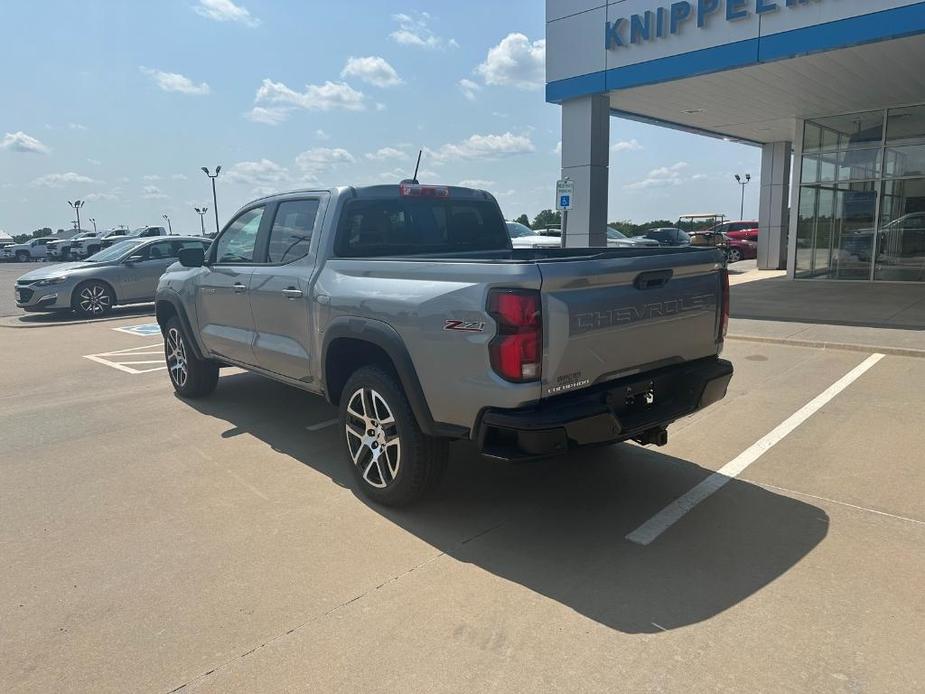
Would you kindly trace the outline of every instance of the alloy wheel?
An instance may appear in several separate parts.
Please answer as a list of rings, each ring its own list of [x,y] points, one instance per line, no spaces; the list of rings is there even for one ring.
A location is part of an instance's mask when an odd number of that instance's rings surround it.
[[[381,489],[388,487],[397,477],[400,465],[401,446],[396,423],[393,413],[384,398],[375,390],[368,388],[360,388],[350,396],[346,409],[346,434],[348,449],[352,460],[359,470],[364,480],[372,486]]]
[[[93,284],[83,288],[79,295],[79,305],[82,311],[87,314],[101,314],[106,312],[111,306],[111,298],[104,286],[97,284]]]
[[[175,327],[168,330],[166,341],[166,358],[171,378],[178,387],[182,388],[186,385],[189,375],[188,368],[188,364],[184,342],[181,334]]]
[[[728,262],[733,263],[738,262],[742,260],[741,252],[737,249],[732,249],[729,251]]]

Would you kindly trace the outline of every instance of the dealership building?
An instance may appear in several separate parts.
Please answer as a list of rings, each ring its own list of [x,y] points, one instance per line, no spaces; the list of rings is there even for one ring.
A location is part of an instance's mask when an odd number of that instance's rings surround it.
[[[547,0],[547,100],[562,106],[562,171],[574,181],[573,208],[569,215],[568,245],[603,245],[607,214],[610,125],[612,115],[761,147],[759,267],[786,268],[790,277],[801,279],[920,282],[925,280],[925,1],[888,0]]]

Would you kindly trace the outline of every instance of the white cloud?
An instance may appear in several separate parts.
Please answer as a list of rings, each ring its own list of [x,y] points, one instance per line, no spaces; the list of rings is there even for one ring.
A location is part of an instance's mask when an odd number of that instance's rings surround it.
[[[296,165],[309,180],[313,180],[318,176],[341,164],[355,163],[355,157],[348,151],[342,148],[331,148],[319,147],[310,149],[298,154],[295,160]]]
[[[406,160],[408,157],[407,153],[396,148],[390,147],[384,147],[376,151],[368,153],[364,156],[368,159],[375,161],[400,160]]]
[[[322,129],[317,129],[314,134],[318,140],[326,141],[331,139],[331,136],[327,132]]]
[[[158,175],[146,175],[142,177],[144,181],[160,181],[161,177]]]
[[[225,22],[237,22],[249,27],[256,27],[260,25],[260,20],[252,16],[248,10],[242,6],[237,5],[230,0],[199,0],[198,4],[193,6],[193,10],[199,15],[216,21]]]
[[[274,82],[269,79],[264,79],[256,94],[255,103],[262,104],[293,106],[312,111],[324,111],[337,110],[360,111],[366,109],[365,94],[350,87],[347,83],[326,81],[323,85],[306,85],[304,92],[297,92],[281,82]]]
[[[643,146],[635,139],[627,141],[619,141],[611,146],[610,151],[614,153],[625,151],[639,151],[643,150]]]
[[[100,183],[89,177],[73,172],[68,172],[64,173],[56,173],[44,175],[33,180],[32,184],[38,186],[56,188],[74,184],[87,184]]]
[[[378,56],[358,57],[351,56],[341,73],[341,77],[355,77],[374,86],[382,88],[397,86],[403,83],[395,69],[383,58]]]
[[[145,199],[166,199],[168,196],[161,191],[159,187],[153,185],[143,186],[142,193],[142,197]]]
[[[151,68],[140,66],[139,69],[142,73],[150,77],[161,90],[168,92],[176,92],[191,95],[206,95],[210,93],[210,88],[208,84],[204,82],[198,85],[184,75],[177,73],[171,73]]]
[[[558,141],[554,149],[553,148],[553,153],[557,155],[561,155],[562,149],[562,142]]]
[[[640,190],[657,187],[674,186],[680,185],[691,179],[683,177],[683,172],[688,166],[687,162],[680,161],[670,166],[656,168],[649,172],[646,178],[626,185],[625,188],[629,190]]]
[[[103,200],[104,201],[115,201],[119,199],[120,189],[116,188],[108,192],[95,192],[85,195],[83,199],[90,202]]]
[[[378,101],[375,105],[375,110],[381,112],[381,111],[385,111],[387,108],[385,104]]]
[[[498,86],[512,86],[519,89],[531,90],[540,88],[545,83],[545,39],[532,42],[522,33],[511,33],[489,50],[485,61],[476,68],[476,73],[482,77],[486,84]]]
[[[32,153],[47,154],[51,151],[48,147],[38,140],[21,131],[13,133],[7,132],[0,141],[0,149],[7,149],[18,152],[25,153]]]
[[[68,123],[68,128],[72,130],[84,131],[87,130],[87,126],[77,123],[75,123],[71,122],[73,123]]]
[[[183,181],[188,180],[188,177],[184,174],[179,173],[181,174],[173,174],[171,177],[172,181],[173,180]]]
[[[495,185],[495,181],[480,179],[466,179],[461,181],[457,184],[462,187],[481,189],[486,189]]]
[[[529,153],[535,151],[535,147],[529,137],[506,132],[500,135],[492,134],[485,135],[475,134],[459,143],[449,143],[442,146],[437,150],[427,150],[428,155],[438,162],[457,159],[478,159],[495,158]]]
[[[253,122],[274,126],[279,124],[287,120],[293,108],[291,107],[266,107],[256,106],[244,114],[244,117]]]
[[[392,15],[392,19],[398,23],[399,28],[389,35],[392,40],[401,45],[433,49],[455,48],[459,45],[454,38],[446,39],[435,34],[429,27],[431,16],[425,11],[412,14],[402,13]]]
[[[477,93],[482,89],[481,85],[467,78],[463,78],[458,81],[457,86],[467,100],[473,101],[477,98]]]
[[[96,159],[91,158],[87,158],[87,162],[95,166],[99,166],[103,163],[101,161]]]
[[[258,161],[245,161],[234,164],[228,171],[226,175],[228,181],[235,183],[241,183],[251,185],[260,185],[273,184],[288,181],[290,177],[288,170],[272,161],[264,158]]]

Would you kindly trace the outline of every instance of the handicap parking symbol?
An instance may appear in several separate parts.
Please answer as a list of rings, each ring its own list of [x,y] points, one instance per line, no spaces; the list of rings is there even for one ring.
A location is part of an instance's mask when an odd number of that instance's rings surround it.
[[[560,198],[560,208],[567,209],[570,207],[570,195],[561,195]]]
[[[132,326],[125,326],[113,328],[113,330],[126,333],[144,337],[147,337],[160,334],[161,330],[158,323],[150,323]]]

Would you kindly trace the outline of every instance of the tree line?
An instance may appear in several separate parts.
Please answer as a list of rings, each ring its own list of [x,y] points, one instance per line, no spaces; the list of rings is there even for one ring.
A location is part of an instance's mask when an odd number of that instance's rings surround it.
[[[42,237],[51,236],[55,234],[52,229],[48,227],[43,228],[32,231],[34,232],[15,235],[12,235],[12,238],[15,243],[24,243],[34,238],[38,238]],[[56,234],[60,235],[64,233],[64,229],[58,229]]]

